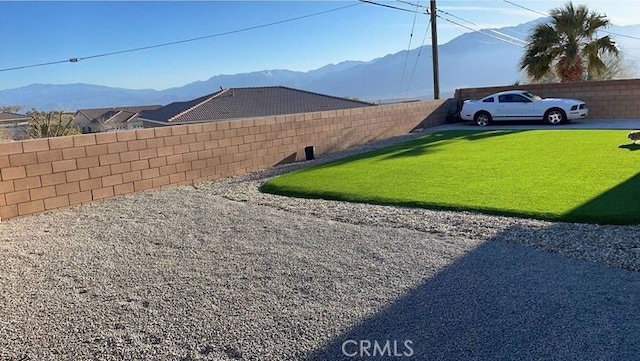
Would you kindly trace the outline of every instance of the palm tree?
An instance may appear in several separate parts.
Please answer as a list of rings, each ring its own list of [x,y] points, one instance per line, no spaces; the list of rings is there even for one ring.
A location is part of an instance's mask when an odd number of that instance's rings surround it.
[[[551,22],[537,25],[533,30],[523,57],[520,62],[520,68],[526,71],[527,75],[537,81],[555,71],[562,82],[575,82],[594,77],[605,71],[607,67],[601,57],[605,52],[617,56],[618,50],[614,42],[608,35],[596,39],[598,30],[609,26],[610,22],[605,15],[589,11],[585,5],[574,6],[571,1],[562,7],[550,10]]]

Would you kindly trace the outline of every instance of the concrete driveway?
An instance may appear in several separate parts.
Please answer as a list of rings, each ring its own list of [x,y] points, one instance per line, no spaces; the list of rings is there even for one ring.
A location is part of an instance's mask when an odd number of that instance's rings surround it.
[[[557,126],[546,125],[541,122],[495,122],[491,125],[484,128],[478,126],[471,122],[447,124],[433,128],[429,130],[467,129],[472,130],[485,129],[489,130],[498,129],[612,129],[635,130],[640,129],[640,119],[587,119],[576,120]]]

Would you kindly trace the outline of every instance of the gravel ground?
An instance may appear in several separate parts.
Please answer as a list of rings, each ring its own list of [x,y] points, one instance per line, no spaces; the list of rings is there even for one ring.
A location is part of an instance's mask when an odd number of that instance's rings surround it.
[[[640,357],[640,272],[640,227],[563,224],[460,212],[446,212],[287,198],[259,193],[256,187],[274,174],[417,136],[413,134],[328,156],[320,160],[290,165],[244,176],[199,185],[140,193],[100,203],[0,222],[0,359],[17,360],[167,360],[347,360],[341,349],[347,340],[390,342],[390,351],[412,353],[412,359],[634,359]],[[348,353],[357,352],[348,342]],[[385,359],[371,356],[355,359]]]

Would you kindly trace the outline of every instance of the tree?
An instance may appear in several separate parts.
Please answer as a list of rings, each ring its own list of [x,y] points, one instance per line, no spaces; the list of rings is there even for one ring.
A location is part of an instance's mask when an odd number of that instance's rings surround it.
[[[5,106],[0,106],[0,112],[15,113],[16,113],[23,109],[23,106],[19,105],[9,105]]]
[[[618,55],[618,50],[614,42],[609,36],[597,37],[598,31],[609,26],[610,22],[605,15],[591,11],[584,5],[574,6],[571,1],[562,7],[550,10],[551,22],[537,25],[529,38],[529,44],[525,49],[525,53],[520,63],[520,68],[535,80],[541,79],[555,72],[562,82],[574,82],[598,76],[607,70],[607,66],[602,59],[603,54]]]
[[[586,74],[585,80],[605,80],[626,79],[638,77],[638,63],[627,58],[623,52],[618,53],[617,55],[605,54],[601,57],[606,66],[606,70],[596,74]]]
[[[59,112],[53,111],[46,112],[34,110],[27,112],[27,115],[32,118],[31,126],[29,130],[29,136],[32,138],[42,138],[55,137],[79,134],[79,131],[73,123],[73,117],[60,111]]]
[[[626,57],[623,51],[616,55],[607,53],[600,57],[606,66],[606,70],[597,74],[590,74],[586,71],[584,78],[585,81],[595,81],[612,80],[637,78],[640,73],[640,68],[637,61],[631,60]],[[552,71],[541,78],[535,80],[531,77],[526,75],[522,81],[518,81],[512,85],[527,84],[541,84],[556,83],[561,81],[554,71]]]

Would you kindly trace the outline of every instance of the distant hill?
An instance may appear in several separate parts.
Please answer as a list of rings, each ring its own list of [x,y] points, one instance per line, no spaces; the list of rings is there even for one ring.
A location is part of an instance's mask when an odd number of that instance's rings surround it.
[[[130,105],[149,104],[150,99],[162,99],[162,92],[154,90],[134,90],[87,84],[67,84],[63,85],[43,84],[34,84],[14,89],[0,90],[0,105],[22,105],[25,111],[34,108],[41,110],[75,110],[81,108],[90,108],[109,107],[113,105]]]
[[[284,70],[268,70],[232,75],[218,75],[204,81],[198,81],[178,87],[161,90],[134,90],[86,84],[67,84],[63,85],[33,84],[25,87],[0,91],[0,105],[23,105],[26,110],[33,108],[41,110],[71,110],[86,108],[156,104],[166,104],[174,101],[189,100],[218,90],[222,87],[285,86],[337,96],[346,96],[374,102],[404,99],[433,98],[433,81],[430,45],[408,51],[403,51],[365,62],[359,61],[347,61],[337,64],[332,64],[307,72]],[[518,69],[518,63],[523,51],[520,47],[477,32],[463,34],[439,47],[440,81],[441,98],[451,96],[456,88],[484,86],[509,85],[522,80],[523,76]],[[487,34],[515,42],[511,37],[524,39],[531,28],[542,20],[537,20],[516,26],[483,30]],[[608,31],[633,36],[629,37],[612,35],[622,49],[637,49],[638,40],[631,37],[640,37],[640,25],[623,26],[612,26]],[[501,35],[492,31],[495,30],[508,36]],[[632,61],[640,58],[632,57]]]

